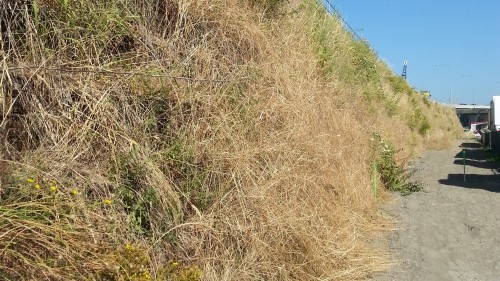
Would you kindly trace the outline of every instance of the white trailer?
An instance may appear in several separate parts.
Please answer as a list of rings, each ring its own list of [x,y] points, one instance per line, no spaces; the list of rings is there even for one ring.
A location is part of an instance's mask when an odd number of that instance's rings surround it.
[[[490,129],[489,138],[489,147],[495,154],[500,156],[500,96],[493,96],[490,103],[489,122],[489,131]]]
[[[500,131],[500,96],[493,96],[491,102],[490,102],[489,123],[489,129],[492,131]]]

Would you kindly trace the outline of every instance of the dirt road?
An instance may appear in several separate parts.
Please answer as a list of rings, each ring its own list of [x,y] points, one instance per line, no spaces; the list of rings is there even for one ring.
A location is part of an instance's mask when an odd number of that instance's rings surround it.
[[[500,281],[500,176],[498,163],[486,161],[486,154],[474,140],[464,140],[455,144],[451,149],[440,151],[430,151],[414,162],[413,168],[417,169],[415,177],[424,183],[425,191],[404,197],[398,196],[391,204],[389,212],[399,221],[399,230],[391,234],[390,247],[397,262],[387,274],[375,278],[376,281],[401,280],[468,280]],[[463,171],[462,149],[466,149],[466,178],[464,184]]]

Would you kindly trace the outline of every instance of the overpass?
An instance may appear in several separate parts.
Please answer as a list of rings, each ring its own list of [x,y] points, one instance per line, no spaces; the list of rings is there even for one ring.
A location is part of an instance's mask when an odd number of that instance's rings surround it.
[[[470,123],[477,122],[483,122],[483,121],[487,122],[490,109],[489,105],[465,104],[454,104],[448,105],[454,108],[461,122],[464,127],[469,127]]]

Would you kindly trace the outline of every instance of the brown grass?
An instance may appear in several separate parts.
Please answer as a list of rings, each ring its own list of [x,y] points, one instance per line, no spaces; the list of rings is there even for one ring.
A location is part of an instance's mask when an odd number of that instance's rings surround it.
[[[200,1],[70,1],[67,7],[57,1],[37,1],[11,1],[0,7],[3,68],[0,83],[2,93],[1,150],[0,225],[1,277],[6,279],[49,280],[131,280],[196,278],[201,270],[204,280],[360,280],[389,266],[387,255],[370,243],[374,234],[388,229],[390,222],[377,211],[385,195],[374,196],[372,189],[372,164],[377,152],[369,139],[377,132],[400,150],[399,160],[415,156],[426,147],[444,148],[460,130],[454,113],[421,97],[396,83],[393,74],[364,43],[354,42],[338,21],[312,1],[287,5],[279,1],[204,0]],[[431,128],[422,132],[418,127],[425,118]],[[54,179],[57,191],[50,190]]]

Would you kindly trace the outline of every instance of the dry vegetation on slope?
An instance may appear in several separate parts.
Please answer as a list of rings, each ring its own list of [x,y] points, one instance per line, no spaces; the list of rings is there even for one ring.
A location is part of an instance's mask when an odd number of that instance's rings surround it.
[[[368,245],[371,236],[389,223],[378,216],[378,199],[372,194],[372,161],[378,157],[378,146],[371,140],[376,133],[398,150],[398,160],[417,155],[425,146],[444,146],[461,131],[453,112],[425,99],[389,70],[363,42],[355,42],[338,21],[312,0],[290,5],[278,0],[150,0],[64,1],[36,0],[0,0],[2,72],[0,82],[2,100],[0,184],[0,279],[13,280],[288,280],[349,280],[365,277],[388,266],[383,252]]]

